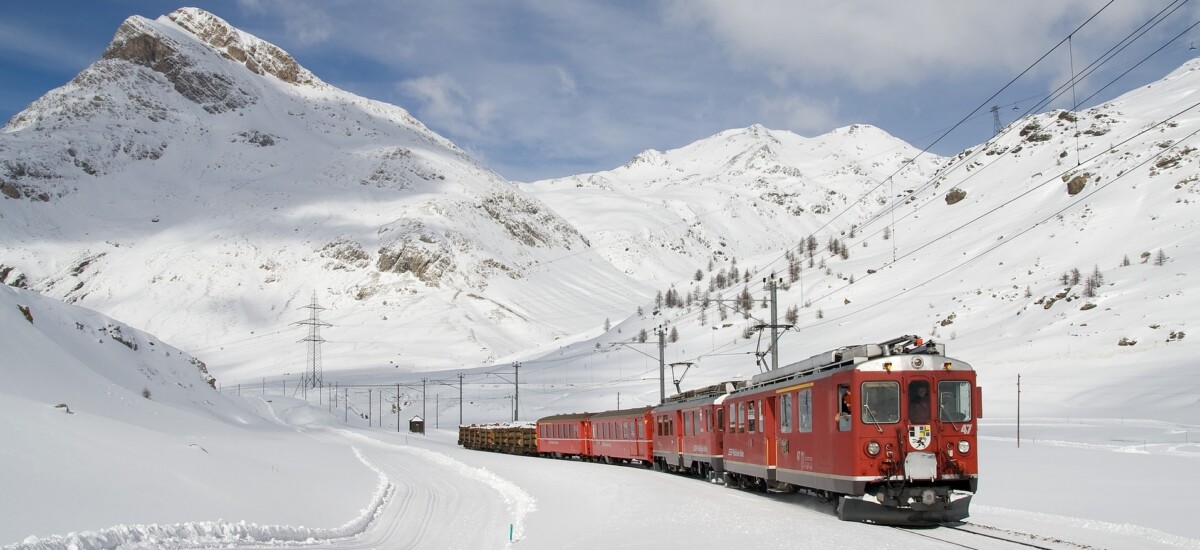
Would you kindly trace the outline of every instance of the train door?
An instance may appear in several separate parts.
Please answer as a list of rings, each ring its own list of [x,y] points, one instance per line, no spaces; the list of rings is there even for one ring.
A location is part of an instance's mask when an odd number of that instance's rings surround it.
[[[818,448],[823,450],[817,452],[818,463],[822,471],[832,471],[835,465],[834,450],[844,448],[843,441],[853,425],[852,414],[854,397],[849,383],[842,383],[825,390],[816,398],[813,417],[818,427],[815,432],[823,434],[818,441]]]
[[[778,395],[771,395],[761,402],[761,423],[764,435],[764,441],[766,452],[766,464],[769,469],[777,468],[778,462],[778,447],[779,427],[776,422],[778,415]]]

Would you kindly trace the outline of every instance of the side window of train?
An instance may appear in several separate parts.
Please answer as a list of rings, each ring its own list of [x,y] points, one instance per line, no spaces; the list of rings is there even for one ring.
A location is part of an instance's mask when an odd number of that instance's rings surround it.
[[[837,414],[836,418],[839,431],[849,431],[851,427],[852,412],[851,411],[851,398],[849,386],[845,385],[838,385],[837,390]]]
[[[810,387],[797,392],[797,405],[799,416],[799,432],[812,432],[813,421],[812,416],[812,391]]]
[[[785,433],[791,433],[792,429],[792,394],[788,393],[783,395],[781,400],[779,417],[780,423],[780,432]]]
[[[738,403],[738,433],[745,433],[746,429],[746,408],[745,403]]]
[[[939,381],[938,386],[938,400],[937,405],[939,412],[939,416],[942,421],[957,422],[965,422],[972,418],[971,404],[972,400],[972,393],[971,383],[964,381]]]
[[[717,409],[717,423],[718,431],[723,432],[725,431],[725,424],[724,407]]]
[[[755,410],[755,405],[754,401],[750,401],[747,405],[747,425],[749,434],[755,432],[756,417]]]
[[[862,386],[861,421],[870,424],[893,423],[899,422],[900,415],[899,404],[899,383],[892,381],[879,381],[875,382],[864,382]]]

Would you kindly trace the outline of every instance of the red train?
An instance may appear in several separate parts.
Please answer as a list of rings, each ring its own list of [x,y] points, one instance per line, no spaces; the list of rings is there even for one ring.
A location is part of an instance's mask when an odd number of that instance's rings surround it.
[[[550,416],[537,421],[537,453],[542,456],[640,464],[667,471],[693,473],[737,487],[776,491],[804,491],[836,501],[839,519],[915,525],[957,521],[968,517],[970,499],[978,483],[977,420],[982,414],[982,393],[971,365],[944,355],[944,346],[909,335],[886,342],[844,347],[754,377],[750,381],[728,382],[674,396],[658,406],[605,412]]]

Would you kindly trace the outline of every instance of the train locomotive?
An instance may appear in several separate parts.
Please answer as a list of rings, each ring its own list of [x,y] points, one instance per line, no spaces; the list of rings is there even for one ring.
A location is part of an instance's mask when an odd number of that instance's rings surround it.
[[[928,525],[965,519],[978,482],[977,421],[982,415],[982,393],[970,364],[945,356],[944,345],[910,335],[884,342],[842,347],[756,376],[747,381],[727,382],[675,395],[656,407],[550,416],[536,422],[536,445],[519,452],[547,457],[641,464],[658,470],[694,474],[738,488],[783,492],[802,491],[834,501],[839,519],[895,525]],[[469,443],[471,427],[461,427],[459,442],[470,448],[485,448]]]

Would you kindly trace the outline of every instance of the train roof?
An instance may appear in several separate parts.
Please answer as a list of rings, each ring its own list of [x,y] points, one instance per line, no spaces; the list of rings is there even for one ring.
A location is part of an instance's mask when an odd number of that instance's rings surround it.
[[[542,418],[537,421],[538,423],[551,422],[571,421],[580,420],[585,420],[593,414],[585,411],[584,413],[573,413],[554,415]]]
[[[745,389],[753,389],[852,369],[875,370],[920,370],[940,367],[952,370],[973,370],[967,363],[945,357],[945,345],[915,336],[907,335],[876,344],[863,344],[840,347],[753,377]],[[874,361],[890,357],[896,358],[891,361]]]
[[[646,405],[645,407],[607,411],[592,414],[591,419],[619,417],[635,417],[644,415],[651,407]]]
[[[746,385],[748,381],[727,381],[677,394],[670,397],[661,405],[654,407],[656,411],[671,411],[718,403],[722,401],[725,396]]]

